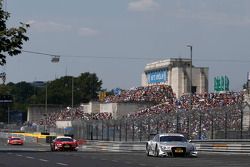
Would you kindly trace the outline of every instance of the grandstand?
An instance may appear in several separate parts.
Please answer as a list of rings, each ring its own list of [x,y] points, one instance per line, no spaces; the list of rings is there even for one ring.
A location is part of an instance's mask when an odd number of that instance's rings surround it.
[[[190,95],[190,85],[188,85],[190,80],[190,59],[170,59],[151,63],[146,65],[142,79],[142,86],[120,91],[114,95],[107,96],[100,102],[91,102],[87,104],[82,104],[77,107],[57,108],[57,111],[52,111],[42,115],[42,108],[40,114],[43,117],[36,116],[36,117],[29,115],[29,121],[36,121],[36,124],[53,128],[67,127],[67,124],[75,128],[71,129],[81,129],[87,132],[86,136],[81,132],[77,131],[71,132],[82,137],[86,137],[95,134],[97,139],[101,137],[109,139],[111,133],[114,140],[117,134],[126,141],[129,135],[133,140],[147,138],[150,133],[171,132],[177,132],[182,133],[188,137],[193,139],[220,138],[243,138],[249,136],[248,131],[250,129],[249,96],[246,96],[246,92],[236,92],[208,93],[208,68],[204,67],[192,67],[194,92]]]

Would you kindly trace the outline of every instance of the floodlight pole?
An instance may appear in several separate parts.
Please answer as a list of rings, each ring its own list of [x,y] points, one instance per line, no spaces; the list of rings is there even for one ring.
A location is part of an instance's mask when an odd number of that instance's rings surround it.
[[[10,124],[10,116],[9,103],[8,106],[8,124]]]
[[[190,93],[192,96],[192,45],[188,45],[186,46],[190,48],[190,60],[191,58],[190,65]]]
[[[74,77],[72,75],[72,101],[71,99],[72,103],[72,109],[74,106]]]
[[[188,125],[187,133],[188,133],[187,135],[189,139],[190,137],[190,113],[192,109],[192,47],[193,49],[192,45],[187,45],[188,48],[190,48],[190,61],[191,59],[190,64],[190,95],[189,104],[190,102],[189,107],[188,116],[188,120],[187,125],[188,123],[187,127]]]
[[[47,108],[48,96],[47,85],[48,83],[46,81],[46,85],[45,96],[45,111],[47,115],[47,110],[48,106]]]

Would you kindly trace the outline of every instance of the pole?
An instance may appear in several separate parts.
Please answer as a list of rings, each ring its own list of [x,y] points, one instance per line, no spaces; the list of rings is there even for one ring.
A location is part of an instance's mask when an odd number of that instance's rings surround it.
[[[188,127],[187,132],[188,134],[187,135],[189,139],[190,135],[190,113],[192,109],[192,45],[188,45],[186,46],[190,48],[190,61],[191,59],[190,64],[190,98],[189,102],[190,102],[189,106],[188,117],[187,124],[189,125],[187,125]]]
[[[72,109],[74,106],[74,77],[72,75]]]
[[[240,108],[239,106],[241,113],[241,120],[240,127],[241,125],[240,130],[240,139],[243,139],[243,120],[244,116],[243,113],[244,115],[243,110],[242,103],[240,103]]]
[[[10,114],[9,107],[9,103],[8,105],[8,125],[10,122]]]
[[[192,94],[192,60],[193,62],[192,57],[192,45],[188,45],[186,46],[190,48],[190,61],[191,59],[190,64],[190,94]]]
[[[48,94],[47,87],[47,83],[46,81],[46,85],[45,96],[45,111],[47,115],[47,104],[48,96],[47,98]]]

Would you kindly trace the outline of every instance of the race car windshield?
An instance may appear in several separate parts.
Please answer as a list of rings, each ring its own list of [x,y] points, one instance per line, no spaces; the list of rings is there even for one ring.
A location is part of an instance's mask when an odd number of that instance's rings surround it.
[[[9,140],[22,140],[19,138],[12,138]]]
[[[58,141],[65,142],[69,141],[70,142],[74,140],[70,138],[60,138],[56,140]]]
[[[161,136],[160,138],[160,142],[176,142],[174,141],[183,142],[187,142],[187,141],[184,137],[180,136]]]

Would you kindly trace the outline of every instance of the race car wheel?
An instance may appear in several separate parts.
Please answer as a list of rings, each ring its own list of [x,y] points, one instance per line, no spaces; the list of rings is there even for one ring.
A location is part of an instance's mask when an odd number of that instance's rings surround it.
[[[147,143],[146,148],[146,153],[148,157],[149,155],[149,147]]]
[[[55,150],[54,146],[51,146],[51,151],[54,152]]]
[[[154,155],[157,157],[159,157],[159,150],[157,145],[156,144]]]

